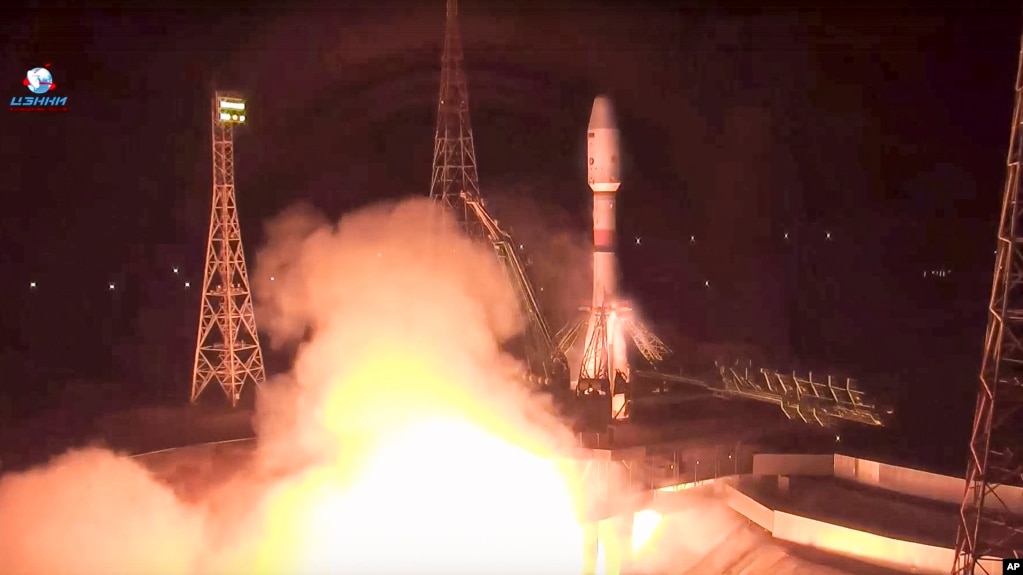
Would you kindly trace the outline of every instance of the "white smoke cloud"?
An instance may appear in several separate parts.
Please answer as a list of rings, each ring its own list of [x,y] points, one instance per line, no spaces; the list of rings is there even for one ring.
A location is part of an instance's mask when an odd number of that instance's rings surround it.
[[[53,460],[49,465],[22,473],[6,474],[0,480],[0,570],[6,575],[84,575],[152,573],[162,575],[189,575],[203,536],[203,516],[198,510],[179,501],[170,489],[158,483],[136,462],[102,449],[90,448],[70,452]]]
[[[4,475],[0,483],[0,569],[5,575],[135,573],[226,575],[233,573],[312,573],[329,565],[351,565],[356,550],[340,553],[315,533],[350,532],[352,537],[392,532],[398,524],[375,530],[371,512],[345,493],[369,489],[360,477],[373,476],[373,484],[418,480],[440,496],[447,514],[462,524],[431,524],[441,519],[410,508],[431,498],[425,493],[375,501],[386,512],[408,514],[407,525],[437,536],[485,536],[494,528],[494,556],[534,546],[534,555],[510,554],[524,561],[539,561],[545,544],[554,554],[555,528],[574,518],[561,495],[541,496],[553,484],[546,480],[544,458],[570,445],[572,438],[542,402],[508,377],[521,366],[501,352],[501,344],[523,328],[514,294],[491,251],[462,237],[451,215],[424,199],[370,207],[332,224],[308,208],[292,209],[270,223],[268,244],[259,252],[254,279],[259,324],[275,346],[299,345],[294,368],[260,391],[256,421],[259,436],[256,462],[225,485],[201,495],[197,503],[186,503],[136,462],[102,449],[74,451],[28,473]],[[389,477],[377,449],[412,428],[424,429],[419,439],[438,438],[427,446],[404,438],[409,477]],[[429,427],[430,420],[461,421],[517,447],[492,446],[469,427]],[[466,486],[480,484],[501,491],[493,501],[465,500]],[[532,531],[483,519],[488,512],[535,522]],[[451,543],[438,538],[433,554],[451,552]],[[459,443],[476,447],[477,454],[468,452]],[[387,509],[390,500],[402,509]]]

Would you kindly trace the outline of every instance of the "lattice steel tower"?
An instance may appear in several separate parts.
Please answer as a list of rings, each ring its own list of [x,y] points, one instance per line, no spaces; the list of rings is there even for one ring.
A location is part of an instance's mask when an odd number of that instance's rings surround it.
[[[256,325],[241,237],[234,182],[233,126],[245,123],[247,110],[243,99],[219,92],[214,96],[212,112],[213,196],[191,396],[194,404],[210,382],[217,381],[234,407],[238,403],[243,387],[250,382],[258,386],[265,382],[265,371]]]
[[[1009,493],[1023,486],[1023,340],[1023,212],[1020,184],[1021,136],[1020,124],[1023,120],[1023,39],[1015,88],[1015,101],[1007,162],[1007,171],[999,229],[993,283],[980,377],[980,386],[972,432],[964,495],[961,507],[953,574],[1000,573],[1001,566],[984,565],[980,561],[986,557],[1019,557],[1023,554],[1023,497]]]
[[[480,195],[475,151],[469,109],[467,84],[463,66],[463,58],[457,0],[447,0],[445,32],[439,93],[432,180],[430,190],[430,197],[443,203],[452,209],[469,234],[476,238],[483,238],[485,234],[482,226],[463,198],[463,192],[468,199],[482,201]]]
[[[526,325],[521,344],[529,372],[523,376],[532,383],[560,390],[568,390],[569,373],[564,355],[556,346],[549,328],[541,312],[525,267],[519,256],[516,244],[509,234],[501,229],[486,209],[479,188],[476,158],[469,109],[467,85],[464,70],[457,0],[447,0],[445,30],[430,197],[451,209],[469,236],[491,244],[515,290]]]

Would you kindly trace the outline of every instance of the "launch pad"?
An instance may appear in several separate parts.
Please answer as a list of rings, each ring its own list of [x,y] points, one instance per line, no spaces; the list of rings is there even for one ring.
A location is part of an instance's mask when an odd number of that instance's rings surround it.
[[[716,431],[708,428],[686,440],[630,447],[580,447],[571,454],[581,468],[579,480],[588,483],[591,495],[604,495],[605,501],[582,511],[580,521],[588,547],[590,573],[600,547],[607,573],[617,572],[608,563],[638,562],[633,572],[697,575],[730,569],[754,574],[811,572],[833,575],[884,575],[946,572],[953,535],[947,515],[953,514],[961,480],[839,455],[771,454],[752,444],[710,440]],[[200,445],[140,455],[135,459],[186,500],[199,500],[251,469],[256,446],[254,439]],[[644,553],[631,553],[633,543],[651,535],[640,530],[647,509],[660,515],[658,531],[650,540],[650,549],[675,550],[670,565],[654,570],[639,566]]]

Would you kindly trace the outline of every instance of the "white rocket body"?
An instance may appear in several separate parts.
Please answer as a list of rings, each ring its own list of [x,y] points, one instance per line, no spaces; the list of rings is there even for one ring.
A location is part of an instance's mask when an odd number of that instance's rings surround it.
[[[618,414],[626,401],[623,394],[614,389],[614,382],[619,371],[628,381],[629,369],[621,314],[627,311],[619,304],[617,289],[618,271],[615,251],[616,243],[616,195],[620,185],[619,133],[610,99],[599,95],[594,101],[587,132],[587,172],[588,184],[593,193],[593,284],[592,305],[586,333],[585,348],[589,350],[601,309],[605,313],[607,332],[608,371],[612,384],[612,411]],[[594,358],[584,358],[584,362],[590,361]]]
[[[616,210],[615,205],[616,195],[620,185],[619,135],[610,101],[605,97],[597,97],[594,101],[587,133],[587,174],[589,186],[593,192],[593,303],[594,308],[614,301],[617,294],[617,269],[615,251]]]

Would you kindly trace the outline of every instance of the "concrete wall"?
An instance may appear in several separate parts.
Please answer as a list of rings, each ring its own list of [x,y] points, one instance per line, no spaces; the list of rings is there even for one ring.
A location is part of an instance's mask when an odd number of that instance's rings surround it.
[[[953,550],[899,540],[782,512],[775,511],[773,537],[822,550],[835,554],[855,558],[876,564],[899,569],[906,569],[919,573],[947,573],[953,563],[954,554]]]
[[[934,501],[957,504],[962,501],[964,490],[964,478],[953,477],[841,455],[756,454],[753,458],[753,475],[833,476],[877,488]],[[1008,486],[998,486],[996,490],[1004,504],[1015,513],[1023,514],[1023,488]],[[992,497],[985,501],[985,508],[1001,507]]]
[[[820,455],[776,454],[756,454],[753,458],[753,475],[792,475],[815,476],[832,476],[835,472],[835,456],[830,454]]]
[[[893,569],[937,575],[947,574],[953,563],[954,551],[949,548],[944,548],[891,538],[788,513],[772,510],[742,493],[730,485],[724,485],[723,490],[727,503],[733,510],[749,519],[771,533],[774,538]],[[990,573],[1000,572],[1000,562],[982,559],[981,564]]]
[[[919,573],[946,574],[953,563],[954,550],[890,538],[770,509],[740,492],[729,484],[722,488],[731,508],[772,533],[776,538],[881,565]],[[965,486],[962,478],[952,477],[841,455],[756,454],[753,463],[753,475],[802,476],[833,476],[887,491],[957,505],[962,500]],[[995,489],[1008,508],[1023,515],[1023,488],[1000,486]],[[984,560],[982,564],[991,573],[1000,572],[1000,563]],[[997,505],[992,499],[986,501],[986,507]]]
[[[775,528],[775,511],[772,510],[730,486],[726,486],[724,490],[725,499],[728,504],[733,510],[746,517],[767,531],[773,533]]]
[[[834,455],[834,476],[877,488],[930,500],[956,504],[962,501],[965,483],[963,478],[945,476],[923,471],[859,459],[842,455]],[[1000,486],[995,488],[1005,505],[1015,513],[1023,514],[1023,489],[1010,486]],[[991,499],[985,501],[985,508],[1000,507],[1000,503]],[[794,467],[805,466],[810,463],[803,463]],[[804,456],[812,459],[818,456]]]

